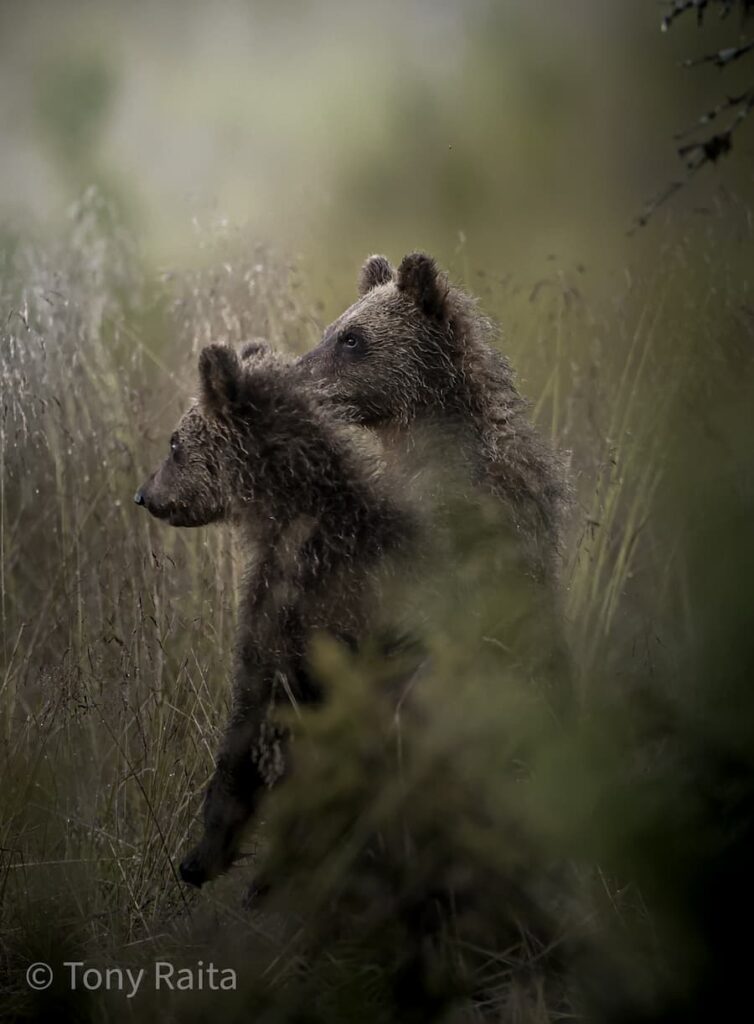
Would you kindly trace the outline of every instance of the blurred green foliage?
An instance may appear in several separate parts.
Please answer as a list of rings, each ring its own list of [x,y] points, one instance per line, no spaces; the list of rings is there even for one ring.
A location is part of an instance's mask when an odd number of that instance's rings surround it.
[[[3,5],[0,39],[0,128],[5,142],[0,158],[0,215],[18,220],[33,215],[52,225],[92,182],[115,198],[134,224],[142,247],[157,263],[194,260],[191,218],[220,215],[242,224],[257,242],[273,238],[291,252],[303,254],[312,288],[335,309],[346,277],[367,252],[387,250],[394,258],[419,245],[451,265],[462,235],[472,263],[496,274],[520,269],[529,280],[552,252],[603,275],[620,273],[626,259],[641,259],[658,245],[654,230],[628,241],[625,234],[643,205],[676,171],[674,133],[692,123],[720,88],[714,67],[686,71],[677,64],[702,46],[692,19],[681,19],[670,33],[659,32],[660,12],[650,3],[556,5],[509,0],[417,0],[346,4],[339,0],[277,4],[232,0],[211,8],[192,0],[180,3],[10,0]],[[738,191],[752,186],[747,137],[742,134],[740,155],[718,168],[719,180]],[[706,204],[705,182],[700,178],[674,205],[687,209]],[[709,19],[702,45],[713,48],[729,29]],[[735,66],[726,73],[726,88],[735,92],[741,86]]]
[[[105,127],[115,89],[111,68],[101,59],[83,58],[71,56],[59,63],[44,68],[36,85],[36,110],[41,137],[52,146],[54,157],[73,171],[78,171],[92,160],[92,150],[100,134]]]

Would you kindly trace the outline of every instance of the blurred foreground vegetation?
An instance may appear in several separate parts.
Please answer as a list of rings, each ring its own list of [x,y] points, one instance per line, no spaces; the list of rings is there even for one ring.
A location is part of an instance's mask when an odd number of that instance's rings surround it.
[[[589,274],[557,266],[540,281],[491,275],[461,247],[453,270],[505,324],[505,349],[521,372],[540,427],[571,449],[577,495],[565,574],[565,616],[579,707],[567,723],[553,723],[501,637],[519,628],[525,596],[488,573],[496,537],[473,522],[459,532],[464,573],[442,593],[416,593],[430,613],[431,670],[417,682],[415,700],[398,711],[384,699],[380,663],[322,647],[316,664],[330,694],[326,707],[294,715],[294,771],[267,802],[244,864],[198,894],[179,885],[174,868],[191,832],[225,712],[238,561],[228,530],[174,531],[137,513],[130,496],[162,451],[193,386],[196,353],[208,340],[235,343],[260,334],[295,352],[313,344],[323,324],[317,291],[297,265],[226,225],[197,227],[195,269],[155,273],[108,203],[92,190],[72,208],[58,237],[35,240],[33,229],[0,252],[3,305],[0,329],[0,971],[1,1013],[9,1019],[133,1020],[375,1021],[681,1021],[731,1018],[749,977],[739,927],[750,920],[749,871],[754,811],[751,583],[753,564],[754,303],[751,217],[741,203],[721,199],[712,215],[678,221],[651,263],[630,266],[608,301],[590,296]],[[158,959],[238,968],[238,993],[69,993],[62,979],[35,996],[23,975],[32,960],[140,967]],[[460,584],[477,593],[479,613],[472,620],[455,601]],[[272,883],[267,900],[248,899],[248,886],[261,870]]]

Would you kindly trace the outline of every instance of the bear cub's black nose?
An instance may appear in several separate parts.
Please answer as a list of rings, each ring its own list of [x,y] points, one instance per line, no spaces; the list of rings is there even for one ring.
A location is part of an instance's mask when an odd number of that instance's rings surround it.
[[[135,494],[133,499],[136,504],[140,506],[145,506],[145,500],[142,491],[138,490]]]

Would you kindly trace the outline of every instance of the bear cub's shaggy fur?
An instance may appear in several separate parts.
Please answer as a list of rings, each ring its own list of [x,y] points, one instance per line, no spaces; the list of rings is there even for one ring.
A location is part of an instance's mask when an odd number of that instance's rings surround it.
[[[374,624],[380,573],[409,546],[416,527],[411,516],[384,485],[374,455],[347,426],[291,379],[287,365],[256,343],[238,354],[227,346],[209,345],[199,357],[199,399],[184,415],[170,441],[170,453],[138,491],[134,501],[173,526],[199,526],[222,521],[237,525],[250,554],[238,616],[239,630],[235,656],[233,710],[204,801],[204,837],[180,865],[183,880],[197,886],[226,870],[237,853],[243,827],[254,811],[262,791],[283,773],[281,738],[271,713],[278,702],[316,700],[320,695],[306,668],[311,637],[320,630],[353,646]]]
[[[469,295],[451,285],[429,255],[411,252],[395,271],[384,256],[371,256],[362,267],[359,284],[360,298],[326,329],[321,343],[297,362],[301,375],[315,382],[346,416],[377,431],[387,449],[408,457],[418,438],[431,434],[436,451],[443,453],[461,452],[468,477],[479,490],[495,498],[534,576],[553,582],[557,574],[564,515],[569,500],[563,458],[537,432],[527,416],[527,404],[517,390],[509,363],[493,346],[495,327]]]
[[[224,520],[237,526],[250,552],[239,614],[232,715],[205,798],[203,838],[180,865],[183,879],[198,886],[225,870],[237,854],[242,831],[262,792],[284,772],[281,738],[271,712],[279,701],[315,701],[321,696],[306,667],[312,636],[320,630],[355,647],[378,630],[384,579],[399,565],[403,574],[430,552],[447,554],[452,547],[427,541],[448,502],[448,480],[464,498],[489,500],[496,508],[495,524],[512,539],[524,572],[545,592],[555,591],[563,514],[568,500],[562,458],[545,443],[530,423],[507,361],[492,347],[493,327],[469,296],[450,286],[429,256],[413,252],[394,270],[384,257],[371,257],[362,268],[359,300],[326,330],[320,345],[292,365],[258,342],[250,343],[239,353],[213,344],[199,354],[199,400],[186,412],[171,440],[169,455],[138,491],[135,501],[174,526],[199,526]],[[495,581],[501,575],[490,551]]]

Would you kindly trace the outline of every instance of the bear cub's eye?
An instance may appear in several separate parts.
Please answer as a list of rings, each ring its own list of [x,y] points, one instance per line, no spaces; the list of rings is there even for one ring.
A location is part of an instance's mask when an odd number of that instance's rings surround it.
[[[350,331],[339,338],[339,344],[342,350],[351,355],[363,353],[365,347],[364,339],[360,333]]]
[[[173,457],[176,457],[180,447],[180,443],[179,436],[176,432],[170,437],[170,447]]]

